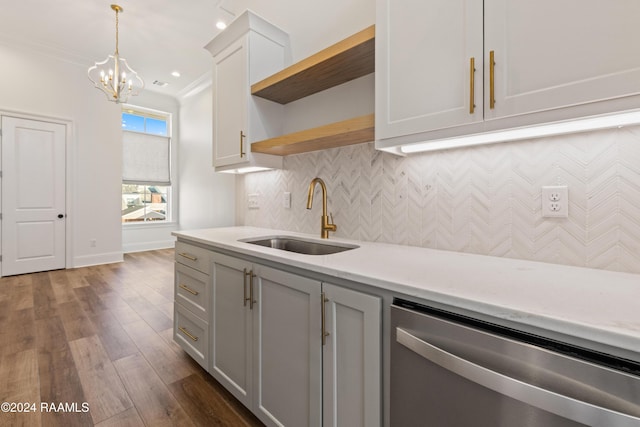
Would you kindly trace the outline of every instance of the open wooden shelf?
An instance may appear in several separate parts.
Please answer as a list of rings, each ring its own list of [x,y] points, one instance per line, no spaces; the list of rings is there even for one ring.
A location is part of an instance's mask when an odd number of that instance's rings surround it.
[[[359,32],[251,86],[251,94],[282,104],[286,104],[302,98],[374,72],[375,66],[375,26],[371,26]]]
[[[278,137],[251,143],[251,151],[256,152],[283,156],[361,143],[374,141],[374,114],[363,116],[285,135]]]

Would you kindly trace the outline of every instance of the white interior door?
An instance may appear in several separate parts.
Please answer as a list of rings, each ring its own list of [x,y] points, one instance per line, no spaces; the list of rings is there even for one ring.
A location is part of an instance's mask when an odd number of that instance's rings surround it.
[[[2,276],[65,268],[65,244],[66,210],[65,206],[66,148],[66,127],[60,124],[2,116]]]

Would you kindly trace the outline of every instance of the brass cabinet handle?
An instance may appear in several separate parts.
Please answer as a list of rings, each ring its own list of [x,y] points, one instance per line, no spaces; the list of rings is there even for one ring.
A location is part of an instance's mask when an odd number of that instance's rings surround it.
[[[495,105],[495,55],[493,49],[490,53],[489,65],[490,71],[490,109],[494,109]]]
[[[474,114],[475,102],[474,96],[475,92],[474,84],[475,74],[475,58],[471,56],[470,61],[470,99],[469,112],[470,114]]]
[[[198,337],[193,335],[190,333],[189,333],[187,329],[183,327],[179,327],[179,330],[185,334],[188,337],[195,342],[199,341],[198,340]]]
[[[199,293],[200,292],[193,290],[187,286],[183,284],[180,284],[179,287],[190,293],[195,296],[195,295],[199,295]]]
[[[330,335],[326,330],[326,304],[329,300],[325,297],[325,293],[323,291],[321,294],[321,334],[322,346],[326,345],[326,337]]]
[[[245,268],[243,270],[244,273],[243,278],[243,304],[246,308],[247,302],[251,299],[247,297],[247,284],[246,279],[248,275],[249,277],[252,273]]]
[[[241,158],[245,156],[247,154],[244,152],[243,141],[246,136],[241,129],[240,134],[240,156]]]
[[[254,304],[258,303],[256,302],[258,301],[254,300],[254,283],[253,279],[257,276],[253,273],[252,269],[249,273],[250,280],[249,283],[249,298],[250,308],[252,311]]]
[[[197,261],[198,258],[196,256],[188,254],[189,253],[182,252],[184,253],[179,253],[179,255],[192,261]]]

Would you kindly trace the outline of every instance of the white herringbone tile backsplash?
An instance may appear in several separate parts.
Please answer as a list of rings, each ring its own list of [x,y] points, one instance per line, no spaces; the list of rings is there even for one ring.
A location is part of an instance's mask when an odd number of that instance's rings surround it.
[[[328,189],[328,205],[338,227],[337,236],[351,239],[392,243],[629,272],[640,273],[640,126],[619,129],[453,150],[402,157],[376,151],[371,143],[286,157],[284,170],[250,174],[244,177],[245,193],[259,193],[261,207],[257,210],[244,210],[245,224],[314,234],[319,233],[321,205],[318,192],[312,211],[305,210],[308,183],[317,176],[324,180]],[[541,218],[541,187],[547,185],[569,185],[569,219]],[[281,196],[286,190],[292,193],[292,208],[284,209]],[[246,199],[246,194],[237,194],[241,201]]]

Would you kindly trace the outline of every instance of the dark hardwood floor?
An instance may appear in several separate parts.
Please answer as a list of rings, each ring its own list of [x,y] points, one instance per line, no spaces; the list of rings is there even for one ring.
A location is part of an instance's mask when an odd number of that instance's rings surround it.
[[[0,403],[4,401],[0,415],[0,426],[191,426],[259,426],[263,425],[213,379],[172,340],[173,294],[173,250],[160,250],[126,255],[123,263],[23,275],[0,279]]]

